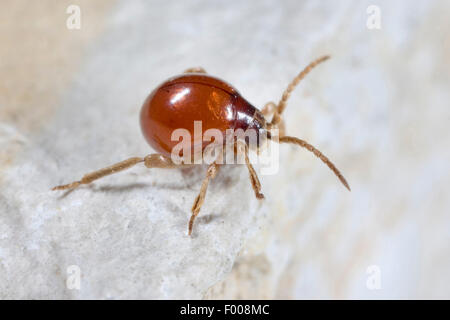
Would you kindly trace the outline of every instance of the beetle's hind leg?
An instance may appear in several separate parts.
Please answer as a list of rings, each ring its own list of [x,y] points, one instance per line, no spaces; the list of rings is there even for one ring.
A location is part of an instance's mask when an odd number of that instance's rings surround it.
[[[194,67],[187,69],[182,73],[205,73],[205,74],[207,73],[205,69],[201,67]]]
[[[77,187],[83,184],[88,184],[92,182],[105,176],[113,174],[122,171],[131,167],[139,163],[144,162],[145,166],[149,168],[173,168],[178,166],[168,157],[164,156],[160,154],[152,154],[143,158],[139,157],[133,157],[96,171],[87,174],[83,176],[81,180],[77,181],[64,185],[57,186],[51,189],[54,190],[61,190],[72,189]]]

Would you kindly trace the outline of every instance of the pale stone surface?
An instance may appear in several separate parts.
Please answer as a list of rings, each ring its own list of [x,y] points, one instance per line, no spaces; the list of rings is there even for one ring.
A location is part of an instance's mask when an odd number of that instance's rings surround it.
[[[50,30],[65,34],[61,39],[79,41],[80,53],[70,61],[77,67],[65,69],[65,74],[50,73],[46,83],[57,92],[47,90],[41,99],[29,98],[17,79],[21,79],[39,94],[44,89],[30,85],[41,79],[26,79],[26,71],[13,62],[14,53],[5,53],[1,67],[15,75],[16,82],[6,86],[0,105],[3,117],[0,123],[0,298],[13,298],[432,298],[450,298],[450,221],[447,191],[450,185],[448,140],[450,53],[449,4],[445,1],[380,1],[382,30],[369,30],[366,26],[368,2],[352,1],[327,2],[301,1],[210,2],[122,1],[98,16],[96,33],[88,22],[78,31],[65,31],[64,18],[55,20],[64,25]],[[47,191],[54,185],[79,179],[84,173],[132,156],[139,156],[152,152],[142,137],[138,125],[138,110],[149,91],[166,78],[192,66],[202,65],[207,71],[232,83],[248,100],[259,106],[278,98],[290,79],[309,61],[326,53],[334,57],[316,69],[293,94],[286,110],[287,133],[308,140],[330,157],[345,174],[353,190],[349,194],[327,168],[305,151],[284,145],[280,147],[281,166],[277,175],[261,177],[266,201],[255,201],[245,168],[228,165],[211,184],[192,238],[185,235],[190,209],[205,173],[205,167],[182,170],[149,170],[139,166],[66,194]],[[81,290],[67,289],[67,267],[77,265],[81,272]],[[371,266],[380,271],[381,290],[370,290],[370,275],[365,272]],[[24,32],[12,22],[1,32]],[[24,8],[17,11],[32,21],[33,15]],[[87,2],[80,7],[87,15],[93,13]],[[58,48],[60,58],[70,53]],[[48,54],[56,43],[49,42]],[[62,61],[56,54],[50,61]],[[51,109],[46,102],[56,101]],[[36,55],[37,68],[42,60]]]

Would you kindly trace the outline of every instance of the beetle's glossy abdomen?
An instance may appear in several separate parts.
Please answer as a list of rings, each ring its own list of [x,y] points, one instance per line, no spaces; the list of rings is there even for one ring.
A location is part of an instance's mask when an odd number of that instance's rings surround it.
[[[222,80],[203,74],[185,74],[170,79],[163,83],[152,92],[145,101],[141,111],[140,118],[142,132],[148,143],[157,151],[166,155],[170,155],[172,148],[180,142],[171,140],[174,130],[182,128],[190,132],[192,146],[199,142],[194,140],[194,121],[202,121],[202,134],[209,129],[217,129],[224,133],[228,129],[242,128],[246,130],[248,122],[252,119],[256,109],[240,96],[237,90]]]

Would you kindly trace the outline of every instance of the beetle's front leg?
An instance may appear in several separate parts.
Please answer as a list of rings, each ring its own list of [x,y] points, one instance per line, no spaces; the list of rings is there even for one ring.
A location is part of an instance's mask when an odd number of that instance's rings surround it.
[[[219,165],[214,162],[214,163],[210,164],[207,170],[207,174],[202,183],[202,185],[199,193],[195,200],[191,210],[192,214],[188,225],[188,234],[191,235],[194,221],[199,212],[204,201],[208,185],[210,180],[214,178],[216,176],[219,169]]]
[[[277,117],[279,116],[277,112],[277,105],[273,102],[267,102],[261,111],[264,116],[269,124],[273,121],[273,117]],[[277,122],[276,127],[279,131],[279,136],[284,136],[285,134],[285,123],[283,118],[280,118]]]

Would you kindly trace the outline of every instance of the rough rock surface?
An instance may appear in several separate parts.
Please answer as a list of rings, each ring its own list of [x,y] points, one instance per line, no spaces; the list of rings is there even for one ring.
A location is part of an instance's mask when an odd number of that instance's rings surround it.
[[[450,298],[450,226],[448,189],[450,184],[449,118],[450,42],[449,3],[445,1],[376,1],[381,11],[381,30],[371,30],[366,27],[368,1],[315,1],[276,1],[119,1],[79,1],[82,14],[81,30],[67,30],[65,22],[68,1],[6,2],[1,14],[0,73],[4,74],[0,94],[0,298],[155,298]],[[350,182],[352,193],[346,191],[328,169],[307,152],[290,146],[280,146],[280,169],[277,175],[260,176],[266,200],[259,203],[253,195],[245,168],[230,165],[213,180],[192,237],[186,235],[190,209],[205,173],[205,167],[182,170],[150,170],[140,166],[66,193],[48,191],[52,186],[78,179],[85,173],[132,156],[141,156],[152,152],[141,136],[138,120],[139,109],[147,94],[161,81],[189,67],[200,66],[233,84],[248,100],[259,106],[278,97],[292,77],[314,58],[327,53],[334,58],[317,68],[294,92],[286,109],[287,133],[311,141],[334,161]],[[71,265],[81,272],[79,290],[66,284],[71,278]],[[374,276],[381,286],[371,285]]]

